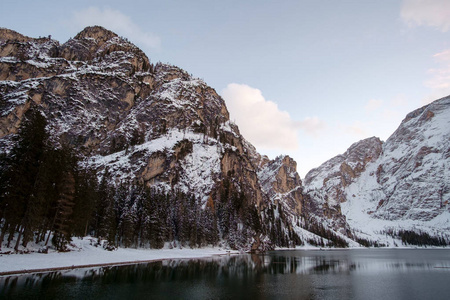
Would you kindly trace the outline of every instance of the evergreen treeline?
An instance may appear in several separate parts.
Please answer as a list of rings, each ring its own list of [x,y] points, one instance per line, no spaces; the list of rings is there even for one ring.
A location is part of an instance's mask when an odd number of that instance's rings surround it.
[[[108,186],[105,175],[98,188],[98,199],[89,228],[89,234],[108,240],[108,248],[114,248],[114,246],[162,248],[165,242],[174,242],[172,246],[182,246],[199,247],[209,245],[215,245],[218,241],[218,231],[213,212],[207,208],[202,210],[198,199],[180,192],[176,192],[167,194],[161,193],[154,189],[138,185],[134,185],[130,187],[122,186],[115,188]]]
[[[312,219],[306,223],[304,228],[309,231],[321,237],[320,239],[309,239],[308,242],[312,245],[323,247],[327,246],[329,247],[346,248],[349,246],[346,240],[337,235],[333,232],[325,227],[320,223]],[[323,238],[327,239],[329,243],[325,244]]]
[[[64,251],[73,236],[83,236],[90,235],[107,240],[107,248],[112,249],[116,246],[162,248],[167,241],[173,246],[199,247],[207,245],[215,245],[224,240],[231,248],[238,249],[248,246],[255,236],[261,236],[270,232],[274,245],[289,246],[289,239],[294,238],[300,244],[300,239],[290,230],[286,233],[282,227],[280,219],[269,218],[271,226],[263,226],[257,209],[247,198],[239,184],[227,177],[220,183],[215,193],[207,203],[202,205],[196,197],[174,190],[169,193],[163,193],[154,188],[138,185],[125,185],[114,186],[110,184],[112,175],[106,169],[100,183],[94,174],[81,168],[77,157],[68,146],[63,146],[58,149],[51,147],[46,129],[46,119],[36,110],[30,109],[14,139],[14,146],[8,154],[2,154],[0,165],[0,245],[4,242],[18,251],[20,244],[25,248],[30,241],[47,245],[51,242],[59,251]]]
[[[434,237],[425,232],[421,232],[417,233],[415,231],[409,230],[401,230],[397,232],[397,236],[401,238],[403,244],[408,245],[413,245],[424,246],[428,245],[433,246],[445,246],[449,245],[449,242],[443,237]]]
[[[410,230],[396,230],[391,228],[381,232],[394,238],[398,238],[402,240],[402,244],[407,245],[428,246],[446,246],[450,245],[450,241],[445,238],[444,235],[438,236],[432,236],[425,232]]]
[[[154,188],[138,185],[125,185],[111,186],[112,175],[106,169],[99,183],[95,175],[81,168],[77,158],[68,146],[63,146],[58,149],[51,147],[46,129],[46,119],[36,110],[30,109],[14,141],[14,146],[10,152],[0,157],[0,215],[1,219],[0,246],[5,240],[7,247],[13,246],[17,252],[21,244],[24,248],[31,240],[48,245],[50,241],[58,250],[64,251],[73,236],[83,236],[90,235],[107,241],[106,248],[113,250],[116,246],[162,248],[167,241],[174,247],[182,246],[199,247],[217,244],[224,240],[231,248],[238,249],[247,247],[258,237],[268,236],[270,241],[268,246],[292,247],[303,243],[289,224],[280,205],[270,205],[263,210],[264,224],[257,209],[245,195],[243,187],[229,174],[222,181],[206,204],[202,204],[196,197],[173,189],[170,193],[163,193]],[[311,223],[307,229],[333,242],[327,246],[346,247],[346,242],[319,224]],[[187,151],[193,146],[186,143]]]
[[[359,243],[361,245],[365,247],[385,247],[385,244],[381,244],[377,241],[374,241],[355,236],[355,241]]]
[[[208,203],[210,207],[214,207],[214,211],[216,212],[219,235],[220,239],[227,240],[230,246],[231,247],[237,249],[242,248],[251,241],[253,237],[260,235],[262,232],[262,227],[260,218],[256,208],[254,205],[250,204],[246,196],[243,192],[242,187],[238,190],[232,180],[231,175],[223,179],[216,193],[216,201],[212,201]]]
[[[227,190],[215,212],[210,206],[203,209],[197,198],[176,191],[166,194],[150,188],[138,185],[113,187],[109,184],[110,176],[107,170],[99,184],[94,175],[80,168],[77,158],[67,146],[57,150],[50,147],[45,118],[36,110],[30,110],[14,141],[14,146],[10,153],[1,157],[0,172],[0,213],[1,221],[0,246],[6,238],[7,247],[14,246],[16,252],[21,244],[24,248],[32,240],[48,245],[50,241],[58,250],[63,251],[73,236],[84,236],[89,234],[108,241],[108,248],[112,250],[113,246],[162,248],[167,241],[174,241],[184,246],[199,247],[211,244],[217,244],[220,238],[228,239],[232,247],[244,246],[244,242],[239,240],[237,215],[242,209],[237,207],[227,215],[224,211],[230,208],[229,203],[236,203],[241,200],[234,197],[228,197]],[[260,222],[253,212],[250,222]],[[14,239],[15,245],[10,244]]]
[[[268,235],[273,244],[280,247],[292,247],[299,246],[303,245],[303,242],[298,235],[292,228],[291,226],[284,226],[289,223],[284,213],[281,205],[270,205],[266,211],[268,231]]]
[[[72,235],[80,233],[80,225],[73,220],[85,221],[86,217],[84,213],[86,208],[90,205],[89,193],[93,190],[92,184],[93,180],[78,167],[77,160],[68,147],[63,146],[59,149],[52,149],[48,144],[49,137],[46,131],[46,119],[36,110],[29,110],[14,140],[14,146],[9,154],[1,156],[0,171],[0,213],[1,221],[0,246],[7,235],[7,246],[10,247],[13,240],[16,235],[14,247],[16,251],[21,243],[25,248],[31,240],[48,243],[52,235],[52,243],[62,251]]]

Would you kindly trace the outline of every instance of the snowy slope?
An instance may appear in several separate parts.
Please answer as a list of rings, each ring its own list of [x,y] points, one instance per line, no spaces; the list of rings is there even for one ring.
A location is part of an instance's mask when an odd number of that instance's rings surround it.
[[[325,200],[339,208],[352,230],[383,240],[383,231],[403,229],[426,232],[439,236],[450,229],[450,208],[448,204],[450,197],[450,97],[438,100],[408,114],[399,127],[375,155],[365,155],[371,159],[355,159],[353,166],[365,161],[365,165],[361,172],[353,172],[354,176],[346,177],[350,172],[345,172],[344,163],[352,146],[345,154],[332,159],[308,174],[305,181],[310,195],[319,203]],[[359,142],[368,154],[372,151],[370,145]],[[352,164],[346,163],[354,170]]]
[[[450,181],[450,98],[447,97],[434,102],[409,114],[397,130],[386,142],[381,156],[362,176],[347,189],[348,201],[342,205],[342,211],[347,217],[350,224],[357,228],[365,228],[369,227],[373,230],[381,230],[385,227],[415,228],[435,233],[450,229],[450,208],[448,204],[450,197],[450,189],[448,185]]]

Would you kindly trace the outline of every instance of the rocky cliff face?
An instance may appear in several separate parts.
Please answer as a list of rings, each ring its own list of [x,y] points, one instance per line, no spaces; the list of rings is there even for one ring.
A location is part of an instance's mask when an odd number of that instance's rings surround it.
[[[449,175],[450,177],[450,98],[447,97],[434,102],[408,114],[394,134],[387,141],[383,150],[383,154],[377,162],[377,168],[375,174],[377,183],[381,186],[384,194],[377,205],[375,217],[393,220],[406,219],[425,221],[430,221],[448,210],[446,203],[450,198]]]
[[[332,228],[346,235],[350,235],[350,229],[345,217],[341,211],[341,203],[348,201],[346,189],[351,183],[358,179],[362,172],[366,170],[367,165],[374,161],[380,156],[382,149],[382,143],[377,137],[372,137],[355,143],[343,154],[335,157],[327,161],[317,168],[313,169],[306,174],[305,179],[305,187],[308,198],[313,200],[308,201],[308,207],[309,213],[319,217]]]
[[[302,182],[296,170],[296,162],[288,156],[280,156],[275,159],[264,164],[259,171],[258,174],[262,187],[263,192],[268,196],[270,201],[275,204],[282,204],[285,211],[294,216],[300,216],[302,212],[303,200],[303,189]]]
[[[207,205],[214,207],[224,187],[224,180],[231,183],[236,193],[240,193],[245,201],[244,206],[255,207],[263,216],[274,197],[289,209],[290,215],[301,212],[301,182],[295,169],[295,162],[287,158],[280,162],[271,162],[257,153],[256,149],[240,135],[238,127],[229,120],[229,115],[223,99],[214,90],[201,80],[193,77],[183,70],[174,66],[158,63],[154,65],[140,49],[114,33],[101,27],[88,27],[72,39],[61,45],[56,41],[46,38],[33,39],[7,29],[0,29],[0,93],[1,97],[0,142],[2,152],[8,152],[12,145],[12,136],[17,132],[26,111],[36,106],[46,117],[53,145],[70,144],[83,158],[83,166],[95,170],[99,178],[108,170],[113,184],[141,184],[154,187],[164,192],[177,191],[196,196],[204,209]],[[283,223],[283,229],[290,226]]]
[[[365,234],[383,239],[379,234],[393,229],[420,230],[436,235],[450,228],[450,208],[448,204],[450,197],[448,185],[450,178],[449,167],[450,159],[450,98],[447,96],[408,114],[394,134],[384,143],[375,138],[366,139],[351,146],[346,153],[329,160],[318,168],[310,171],[305,178],[305,185],[309,195],[320,205],[334,208],[334,219],[345,218],[352,229]]]
[[[382,149],[382,143],[377,137],[373,137],[355,143],[343,154],[330,159],[319,167],[309,171],[305,177],[305,185],[310,189],[316,189],[324,190],[328,196],[328,205],[335,206],[342,202],[347,201],[343,193],[344,189],[352,183],[366,168],[367,164],[373,162],[380,156]]]

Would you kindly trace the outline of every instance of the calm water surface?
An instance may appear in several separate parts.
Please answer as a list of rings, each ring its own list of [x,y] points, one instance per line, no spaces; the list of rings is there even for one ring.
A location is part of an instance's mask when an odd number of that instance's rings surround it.
[[[261,255],[246,255],[189,260],[174,260],[136,265],[73,270],[18,276],[0,277],[0,299],[7,299],[378,299],[450,299],[450,250],[386,249],[360,250],[297,251],[276,251]]]

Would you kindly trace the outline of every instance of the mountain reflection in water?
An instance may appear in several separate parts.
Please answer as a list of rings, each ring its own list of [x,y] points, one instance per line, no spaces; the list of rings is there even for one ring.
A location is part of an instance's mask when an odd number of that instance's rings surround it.
[[[0,298],[20,299],[24,298],[61,299],[65,298],[94,299],[238,299],[378,299],[447,299],[450,289],[450,250],[375,249],[371,250],[288,251],[275,251],[262,255],[219,256],[205,259],[171,260],[142,264],[71,270],[16,276],[0,277]]]

